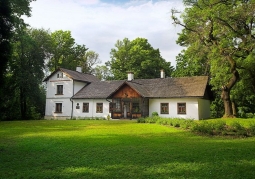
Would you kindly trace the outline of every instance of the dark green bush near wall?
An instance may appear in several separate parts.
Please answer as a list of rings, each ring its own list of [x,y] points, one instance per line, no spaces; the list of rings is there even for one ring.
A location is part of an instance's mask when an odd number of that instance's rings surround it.
[[[140,118],[136,121],[139,123],[156,123],[162,125],[166,125],[179,128],[185,129],[198,134],[207,135],[214,136],[212,135],[223,136],[245,137],[255,136],[255,121],[247,126],[246,127],[237,121],[233,121],[232,123],[226,125],[226,121],[220,119],[210,120],[206,120],[198,121],[190,119],[170,118],[162,118],[158,116],[152,116],[154,117]]]

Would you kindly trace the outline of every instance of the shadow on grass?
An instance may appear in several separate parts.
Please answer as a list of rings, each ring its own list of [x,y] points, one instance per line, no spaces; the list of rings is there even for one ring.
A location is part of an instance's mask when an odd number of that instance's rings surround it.
[[[153,125],[144,125],[143,132],[134,131],[137,124],[133,124],[129,130],[134,132],[118,134],[118,130],[114,130],[116,125],[107,126],[112,130],[107,135],[104,131],[106,126],[95,128],[95,132],[79,134],[86,129],[79,126],[71,128],[53,128],[48,130],[48,133],[42,130],[32,135],[31,131],[22,132],[15,138],[0,139],[1,143],[0,157],[1,161],[0,166],[0,175],[4,178],[82,178],[86,179],[111,178],[139,178],[144,179],[153,178],[204,178],[253,178],[255,169],[255,145],[254,138],[233,140],[221,138],[214,138],[197,136],[181,130],[169,129],[163,126]],[[149,132],[155,128],[162,128],[161,132],[158,130]]]

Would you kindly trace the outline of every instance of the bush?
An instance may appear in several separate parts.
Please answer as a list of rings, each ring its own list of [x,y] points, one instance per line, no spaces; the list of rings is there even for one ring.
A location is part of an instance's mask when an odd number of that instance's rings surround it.
[[[193,125],[191,129],[191,131],[203,134],[209,135],[213,135],[214,133],[214,129],[212,123],[210,123],[207,121],[200,121],[202,122],[198,122]]]
[[[246,118],[254,118],[254,114],[252,113],[246,113]]]
[[[254,123],[250,123],[248,129],[247,129],[250,136],[255,136],[255,123],[253,122]]]
[[[152,117],[156,116],[160,116],[158,114],[158,112],[152,112]]]
[[[145,118],[138,118],[137,121],[139,123],[145,123]]]
[[[244,128],[239,122],[235,121],[229,125],[229,131],[236,135],[243,136],[248,136],[245,126]]]

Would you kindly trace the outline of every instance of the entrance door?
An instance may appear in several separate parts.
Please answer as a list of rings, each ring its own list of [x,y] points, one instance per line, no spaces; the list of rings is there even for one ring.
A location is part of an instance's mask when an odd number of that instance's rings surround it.
[[[124,116],[122,117],[126,118],[130,117],[130,102],[125,102],[123,106],[123,107]]]

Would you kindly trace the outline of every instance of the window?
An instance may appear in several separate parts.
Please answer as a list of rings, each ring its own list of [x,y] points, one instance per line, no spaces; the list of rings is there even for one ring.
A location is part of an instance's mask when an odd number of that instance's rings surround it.
[[[63,73],[58,73],[57,76],[57,78],[63,78]]]
[[[178,103],[177,106],[178,114],[186,114],[186,103]]]
[[[116,98],[118,99],[113,99],[113,102],[111,104],[111,110],[115,112],[120,112],[121,110],[121,99],[120,99]]]
[[[83,111],[84,113],[88,113],[89,111],[89,103],[83,103]]]
[[[79,103],[77,103],[76,109],[80,109]]]
[[[96,113],[103,113],[103,103],[97,103],[96,106]]]
[[[59,95],[63,95],[63,85],[57,85],[57,90],[56,94]]]
[[[132,103],[132,112],[135,113],[139,113],[140,111],[139,103]]]
[[[55,113],[62,113],[62,103],[56,103],[55,106]]]
[[[169,104],[167,103],[161,103],[161,114],[169,114]]]

